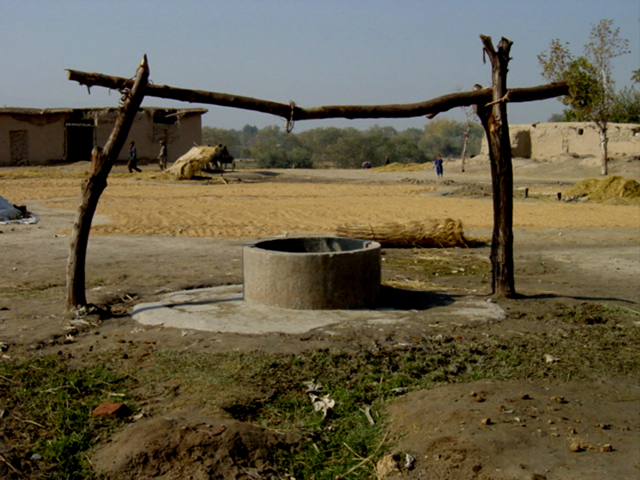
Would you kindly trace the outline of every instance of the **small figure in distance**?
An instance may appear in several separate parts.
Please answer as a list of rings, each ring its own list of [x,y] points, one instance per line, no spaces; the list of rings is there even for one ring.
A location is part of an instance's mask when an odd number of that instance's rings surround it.
[[[140,172],[142,171],[137,167],[137,153],[134,140],[133,142],[132,140],[129,145],[128,163],[127,166],[129,173],[132,173],[133,170],[137,170],[135,171]]]
[[[436,171],[437,177],[442,177],[443,175],[443,160],[441,156],[441,154],[437,154],[436,157],[435,162],[434,160]]]
[[[165,141],[160,141],[160,150],[159,154],[158,159],[159,166],[161,171],[165,170],[167,166],[167,149]]]

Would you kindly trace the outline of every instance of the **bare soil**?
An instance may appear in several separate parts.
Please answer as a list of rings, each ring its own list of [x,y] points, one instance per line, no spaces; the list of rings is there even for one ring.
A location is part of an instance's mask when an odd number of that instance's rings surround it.
[[[321,170],[243,170],[186,182],[170,181],[152,165],[142,165],[143,173],[128,175],[124,166],[116,166],[98,209],[88,251],[87,286],[89,301],[105,309],[100,315],[86,315],[81,326],[64,312],[65,272],[70,229],[74,218],[84,164],[39,168],[44,174],[30,178],[7,178],[8,168],[0,172],[0,194],[15,204],[24,204],[41,219],[37,225],[0,225],[0,338],[4,359],[59,352],[81,364],[109,357],[144,368],[150,352],[162,350],[243,351],[302,353],[326,349],[361,352],[425,347],[446,350],[455,344],[469,349],[522,344],[534,367],[517,380],[463,383],[447,381],[434,388],[400,395],[379,418],[386,418],[387,452],[409,452],[416,460],[413,471],[389,470],[386,478],[505,479],[636,478],[640,469],[640,398],[637,336],[640,322],[640,206],[556,201],[557,196],[581,179],[598,176],[597,161],[568,159],[549,162],[514,161],[516,286],[523,299],[497,301],[507,312],[507,320],[472,324],[430,324],[427,312],[424,323],[310,332],[302,335],[241,335],[180,331],[168,328],[140,328],[127,314],[133,303],[157,299],[165,291],[242,283],[241,246],[254,238],[295,233],[332,234],[340,224],[397,222],[448,217],[463,220],[465,235],[488,239],[493,224],[487,161],[477,157],[461,174],[459,161],[446,161],[444,179],[438,182],[432,170],[396,172]],[[156,384],[137,393],[146,400],[147,418],[132,423],[97,450],[93,463],[112,478],[271,478],[266,453],[294,441],[289,437],[195,404],[169,402]],[[384,250],[383,282],[409,290],[430,291],[456,298],[470,296],[489,299],[489,246],[468,249]],[[640,161],[627,158],[611,163],[610,173],[640,180]],[[608,311],[625,314],[599,320],[575,322],[575,312],[588,310],[593,305],[605,305]],[[598,362],[581,364],[580,351],[562,351],[563,338],[582,339],[587,358],[596,350]],[[548,363],[543,356],[551,352],[565,354]],[[0,463],[0,475],[11,473]]]

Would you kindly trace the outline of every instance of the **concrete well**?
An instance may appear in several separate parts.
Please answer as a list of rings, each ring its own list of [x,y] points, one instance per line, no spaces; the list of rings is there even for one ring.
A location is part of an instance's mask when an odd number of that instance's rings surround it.
[[[328,309],[348,309],[373,307],[380,289],[381,275],[381,248],[378,242],[339,237],[300,237],[266,240],[244,245],[243,253],[244,299],[251,302],[284,308],[317,310]]]

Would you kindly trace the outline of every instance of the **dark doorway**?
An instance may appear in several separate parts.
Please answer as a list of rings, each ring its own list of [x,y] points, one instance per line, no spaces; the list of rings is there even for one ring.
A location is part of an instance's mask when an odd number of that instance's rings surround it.
[[[92,120],[85,123],[66,123],[66,139],[67,161],[91,161],[91,152],[94,146],[94,124]]]
[[[11,156],[9,165],[14,166],[27,165],[29,164],[28,133],[26,130],[21,130],[17,131],[10,131],[10,154]]]

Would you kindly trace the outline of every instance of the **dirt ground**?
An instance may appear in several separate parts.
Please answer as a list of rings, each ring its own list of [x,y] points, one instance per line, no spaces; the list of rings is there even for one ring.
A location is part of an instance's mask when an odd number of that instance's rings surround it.
[[[596,159],[558,159],[553,162],[514,161],[515,206],[514,211],[516,286],[523,299],[497,301],[507,313],[507,320],[469,325],[431,325],[426,313],[424,324],[367,328],[350,327],[330,334],[321,330],[302,335],[241,335],[180,331],[168,328],[141,328],[126,314],[134,303],[157,299],[160,294],[183,289],[242,283],[241,245],[256,238],[301,233],[332,234],[340,224],[372,224],[452,217],[463,221],[466,236],[488,238],[493,224],[489,169],[485,159],[475,158],[461,174],[459,161],[446,161],[443,181],[433,171],[317,170],[241,170],[194,181],[170,182],[152,165],[142,165],[143,174],[127,174],[124,166],[115,167],[97,211],[88,251],[87,292],[90,303],[110,306],[113,315],[81,328],[64,313],[65,269],[70,231],[75,215],[84,164],[33,169],[48,174],[11,178],[15,169],[0,170],[0,194],[14,204],[22,204],[41,218],[37,225],[0,225],[0,340],[5,359],[55,352],[81,360],[85,355],[111,351],[124,341],[169,350],[300,352],[329,348],[338,350],[403,345],[445,337],[480,343],[494,339],[516,342],[521,338],[554,338],[562,328],[561,312],[586,304],[603,304],[630,314],[618,325],[620,351],[609,351],[608,368],[594,368],[587,379],[559,381],[532,372],[530,381],[481,382],[445,385],[399,396],[385,412],[391,451],[409,452],[416,460],[414,470],[384,474],[385,478],[502,479],[637,478],[640,469],[639,370],[626,371],[619,365],[637,362],[639,349],[626,334],[640,327],[640,206],[578,201],[558,202],[555,197],[582,179],[599,175]],[[241,472],[223,451],[232,451],[240,438],[245,446],[243,461],[262,469],[261,452],[290,441],[270,431],[216,414],[206,415],[195,404],[172,413],[161,402],[149,405],[149,417],[128,427],[96,453],[95,464],[119,478],[197,478],[264,478]],[[397,288],[428,290],[456,297],[469,296],[489,299],[488,266],[489,246],[468,249],[418,250],[384,250],[383,281]],[[640,162],[636,158],[612,161],[610,173],[640,180]],[[198,467],[192,463],[211,447],[219,453]],[[540,369],[562,368],[562,362],[545,364],[541,351]],[[177,452],[170,466],[162,451]],[[214,467],[225,474],[219,477],[210,474]]]

